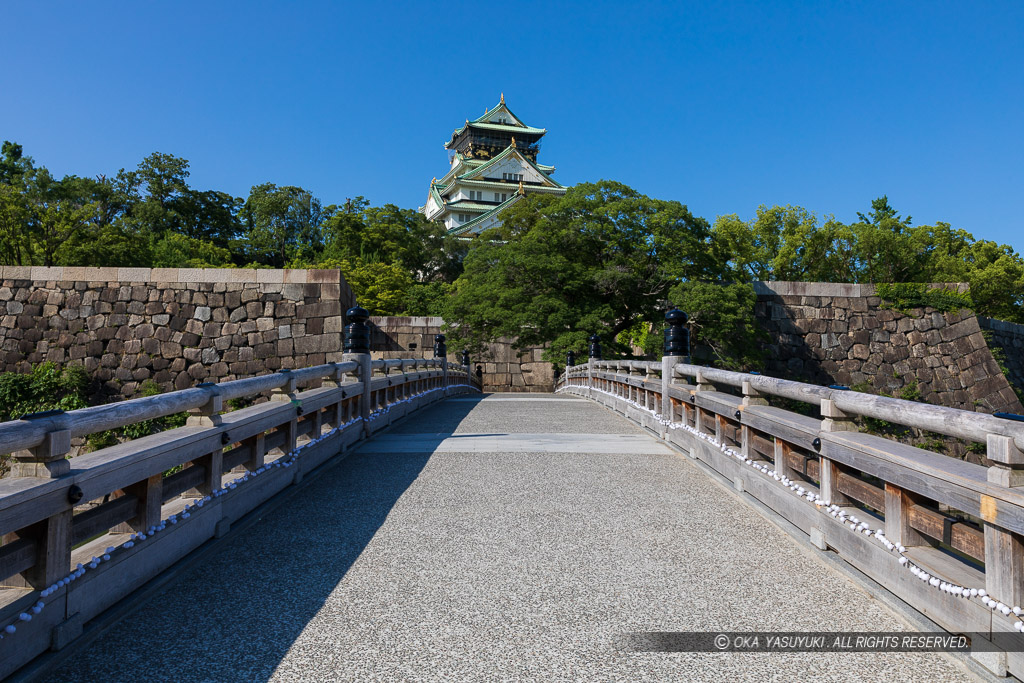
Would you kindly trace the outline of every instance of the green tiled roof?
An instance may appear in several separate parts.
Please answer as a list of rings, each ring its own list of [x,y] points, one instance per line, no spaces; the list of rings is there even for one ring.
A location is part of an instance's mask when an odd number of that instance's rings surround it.
[[[432,183],[430,193],[432,197],[433,197],[439,208],[443,208],[445,203],[445,202],[441,196],[437,185]]]
[[[447,207],[450,212],[458,212],[462,211],[477,212],[475,211],[485,212],[495,208],[495,204],[486,204],[480,203],[470,200],[458,200],[460,201],[449,202]]]
[[[499,109],[504,109],[514,120],[522,122],[520,118],[513,113],[502,100],[498,105],[489,109],[481,116],[456,129],[449,141],[444,144],[447,149],[457,136],[464,132],[467,126],[484,130],[500,131],[502,132],[534,134],[542,136],[547,133],[546,129],[531,127],[524,123],[520,125],[495,123],[485,120]]]
[[[492,165],[506,158],[514,153],[531,166],[543,177],[550,181],[556,187],[561,188],[562,186],[555,181],[534,162],[517,151],[514,146],[511,145],[502,152],[478,167],[465,174],[458,176],[459,179],[464,179],[470,174],[478,174],[482,172]]]
[[[506,201],[483,214],[464,224],[448,231],[448,234],[455,236],[464,235],[471,232],[487,219],[504,210],[521,199],[523,195],[515,194]]]
[[[518,181],[503,181],[483,180],[479,179],[459,178],[459,184],[463,187],[476,187],[493,188],[500,191],[511,188],[515,192],[518,188]],[[525,189],[529,191],[546,192],[560,192],[565,189],[560,187],[542,186],[530,184],[524,184]],[[444,191],[448,188],[444,188],[440,191]]]

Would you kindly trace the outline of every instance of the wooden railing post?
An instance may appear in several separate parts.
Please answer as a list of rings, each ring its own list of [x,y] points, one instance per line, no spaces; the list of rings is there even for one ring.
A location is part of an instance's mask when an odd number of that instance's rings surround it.
[[[296,395],[297,391],[296,380],[289,375],[286,382],[283,386],[276,389],[271,392],[271,401],[288,402],[297,402]],[[294,449],[296,444],[298,427],[297,428],[298,417],[300,406],[296,405],[296,415],[286,424],[280,427],[286,430],[286,437],[284,445],[280,448],[286,453]],[[279,372],[283,374],[290,375],[291,370],[280,370]]]
[[[907,547],[925,545],[929,544],[924,536],[910,526],[910,512],[915,503],[914,499],[911,493],[893,484],[885,482],[884,513],[884,528],[886,537],[893,542]]]
[[[596,333],[589,337],[588,369],[587,380],[588,391],[587,394],[588,398],[592,398],[594,393],[590,390],[595,387],[595,373],[596,369],[595,365],[597,361],[601,360],[601,355],[600,338]]]
[[[704,391],[714,391],[715,387],[705,379],[703,373],[699,370],[697,370],[695,379],[696,387],[694,394]],[[703,409],[698,406],[695,399],[693,402],[695,421],[695,427],[699,433],[708,433],[703,423]],[[716,418],[716,425],[715,434],[718,439],[718,421]],[[692,393],[690,397],[694,397]]]
[[[749,381],[742,381],[742,390],[743,398],[739,409],[742,415],[742,410],[747,407],[753,405],[767,405],[768,401],[753,387]],[[750,427],[741,421],[740,430],[740,438],[742,454],[746,457],[752,457],[753,450],[751,444],[752,433]]]
[[[986,590],[995,599],[1014,606],[1024,604],[1024,541],[1021,536],[998,525],[995,500],[989,496],[981,495],[981,515],[984,521],[985,572]],[[1024,485],[1024,454],[1015,444],[1011,437],[989,434],[987,438],[987,456],[993,464],[988,471],[988,482],[999,486],[1016,487]]]
[[[661,378],[661,412],[662,418],[670,422],[674,422],[674,413],[671,395],[671,389],[675,375],[674,369],[677,364],[683,362],[684,357],[676,355],[666,355],[662,357]]]
[[[778,437],[774,437],[773,457],[774,461],[773,468],[780,477],[785,477],[793,480],[794,474],[787,461],[790,449],[784,441]]]
[[[819,455],[819,474],[820,494],[825,504],[846,505],[850,504],[849,498],[840,492],[838,488],[838,480],[840,471],[839,465],[825,456]],[[822,423],[821,432],[848,431],[857,431],[856,425],[848,415],[837,408],[831,399],[822,399],[821,406]]]
[[[56,478],[70,472],[70,462],[65,458],[71,447],[71,430],[65,423],[67,419],[63,410],[54,410],[23,416],[22,420],[31,421],[49,419],[51,426],[42,443],[29,449],[12,453],[13,462],[8,477]]]
[[[73,510],[70,504],[67,509],[57,513],[16,533],[19,538],[30,538],[35,541],[36,553],[34,565],[22,574],[23,579],[33,588],[39,590],[52,585],[69,573],[71,558],[71,535]]]
[[[203,466],[207,472],[202,484],[184,493],[184,497],[193,498],[202,497],[210,494],[221,487],[223,468],[223,448],[219,448],[193,461],[194,464]],[[216,386],[210,383],[202,383],[197,386],[207,389],[210,395],[208,402],[198,408],[190,410],[186,424],[192,426],[216,427],[222,425],[223,400]]]

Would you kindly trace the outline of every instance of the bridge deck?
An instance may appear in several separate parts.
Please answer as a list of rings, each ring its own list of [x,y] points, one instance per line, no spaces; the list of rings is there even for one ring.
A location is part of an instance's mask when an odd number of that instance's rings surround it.
[[[483,399],[454,399],[424,411],[369,442],[258,523],[228,538],[211,554],[53,674],[53,681],[137,680],[596,679],[638,680],[748,678],[947,680],[966,677],[957,664],[939,654],[645,654],[617,652],[610,643],[626,631],[755,630],[909,630],[908,625],[689,462],[621,418],[583,399],[498,394]]]

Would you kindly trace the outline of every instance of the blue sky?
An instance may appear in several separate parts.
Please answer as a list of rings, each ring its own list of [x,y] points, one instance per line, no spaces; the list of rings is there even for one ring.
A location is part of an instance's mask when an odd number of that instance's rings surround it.
[[[413,208],[425,202],[428,179],[447,170],[443,142],[462,121],[479,115],[504,92],[510,108],[529,124],[549,129],[539,160],[558,166],[555,178],[566,184],[605,178],[620,180],[653,197],[679,200],[710,220],[727,212],[750,218],[759,204],[794,204],[850,222],[880,194],[919,225],[940,220],[1024,250],[1024,2],[613,3],[579,3],[226,3],[10,3],[4,8],[6,67],[0,75],[0,138],[14,140],[55,174],[111,174],[156,150],[190,159],[192,186],[244,195],[257,182],[302,185],[330,204],[356,195]]]

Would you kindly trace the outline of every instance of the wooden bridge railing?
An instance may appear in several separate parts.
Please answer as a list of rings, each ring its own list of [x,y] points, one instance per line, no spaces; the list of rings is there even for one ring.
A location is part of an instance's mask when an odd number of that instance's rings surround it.
[[[49,647],[58,649],[81,632],[81,625],[118,601],[208,539],[222,535],[233,522],[356,441],[379,430],[413,410],[444,397],[479,389],[468,365],[450,365],[443,359],[371,360],[368,353],[350,353],[345,361],[215,384],[74,411],[39,414],[0,424],[0,454],[13,454],[13,469],[0,483],[0,679]],[[187,411],[187,424],[69,459],[70,439]],[[257,399],[264,402],[228,411],[228,400]]]
[[[557,390],[593,398],[680,446],[692,458],[700,460],[805,532],[819,549],[829,548],[950,632],[981,634],[1007,652],[997,654],[1012,674],[1024,675],[1022,604],[1024,600],[1024,423],[989,415],[855,392],[842,387],[822,387],[749,373],[732,372],[684,363],[683,358],[667,356],[661,362],[597,360],[569,367],[557,382]],[[983,444],[989,466],[975,464],[862,431],[854,420],[862,416]]]

